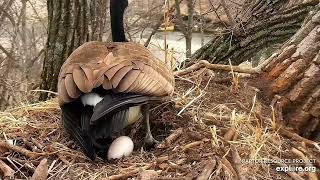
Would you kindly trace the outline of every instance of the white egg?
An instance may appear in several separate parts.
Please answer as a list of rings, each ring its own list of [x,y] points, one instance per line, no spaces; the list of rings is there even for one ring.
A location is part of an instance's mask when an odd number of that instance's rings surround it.
[[[134,144],[130,137],[126,136],[120,136],[112,142],[109,148],[108,153],[108,160],[113,159],[118,159],[123,157],[124,156],[128,156],[132,153],[134,146]]]

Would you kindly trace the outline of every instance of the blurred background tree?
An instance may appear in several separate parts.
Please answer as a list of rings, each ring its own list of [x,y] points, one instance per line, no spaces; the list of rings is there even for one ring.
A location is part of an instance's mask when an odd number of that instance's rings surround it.
[[[107,24],[106,22],[107,18],[107,0],[96,1],[96,0],[87,1],[79,0],[47,0],[48,16],[48,37],[43,64],[43,70],[41,76],[42,81],[40,87],[40,89],[56,92],[57,90],[57,81],[59,72],[62,65],[65,60],[74,50],[85,42],[95,40],[102,41],[102,37]],[[40,96],[40,100],[45,100],[49,97],[47,92],[42,92]]]

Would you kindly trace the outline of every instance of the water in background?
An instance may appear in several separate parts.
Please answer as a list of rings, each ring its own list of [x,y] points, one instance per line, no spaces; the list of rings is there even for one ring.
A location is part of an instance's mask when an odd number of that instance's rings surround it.
[[[175,58],[177,62],[181,62],[185,60],[186,46],[185,39],[182,33],[177,31],[167,31],[167,42],[169,49],[174,48],[174,58]],[[152,38],[148,48],[156,57],[163,60],[165,55],[164,50],[164,32],[157,32]],[[191,52],[193,53],[201,47],[201,33],[193,33],[192,36],[192,48]],[[144,33],[147,34],[146,36],[141,38],[139,37],[134,37],[134,40],[142,44],[147,40],[147,36],[150,33]],[[204,44],[208,42],[211,38],[209,34],[204,34],[203,37]]]
[[[185,57],[186,51],[186,46],[185,39],[182,33],[177,31],[167,31],[167,42],[169,50],[174,49],[174,53],[173,55],[177,63],[182,62],[187,58]],[[164,48],[164,32],[160,31],[153,35],[153,36],[149,45],[148,48],[155,56],[162,60],[164,60],[165,55]],[[193,33],[192,36],[192,43],[191,48],[192,48],[191,52],[193,53],[201,47],[201,34],[199,33]],[[10,48],[10,46],[11,46],[9,37],[4,36],[0,36],[0,44],[6,48]],[[139,42],[140,44],[144,44],[144,43],[147,39],[150,32],[146,32],[144,36],[141,38],[138,36],[134,36],[133,39],[135,42]],[[203,42],[204,44],[208,42],[211,38],[209,34],[203,34]],[[44,41],[41,45],[45,45]],[[46,40],[45,37],[44,40]],[[41,49],[41,47],[38,48]]]

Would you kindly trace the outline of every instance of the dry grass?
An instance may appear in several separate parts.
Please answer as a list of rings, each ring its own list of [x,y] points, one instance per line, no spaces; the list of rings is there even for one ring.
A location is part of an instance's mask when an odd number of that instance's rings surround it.
[[[176,84],[176,91],[173,97],[173,102],[167,102],[154,107],[152,113],[152,130],[155,138],[162,141],[161,145],[146,151],[141,146],[141,142],[144,132],[140,122],[133,127],[128,129],[130,135],[134,140],[136,147],[134,153],[129,157],[113,162],[106,162],[100,159],[93,163],[85,157],[69,137],[64,132],[60,120],[60,111],[56,99],[31,105],[27,105],[8,110],[0,113],[0,141],[11,141],[19,147],[42,155],[31,157],[0,147],[1,160],[11,167],[15,172],[15,177],[24,179],[31,176],[39,163],[45,156],[48,160],[49,170],[49,179],[102,179],[106,178],[115,179],[136,178],[143,169],[155,170],[161,178],[192,179],[200,175],[210,158],[215,163],[211,175],[211,179],[232,179],[242,177],[261,179],[289,178],[288,174],[275,172],[275,164],[235,163],[240,160],[251,159],[255,160],[280,158],[299,159],[297,155],[291,152],[292,147],[305,150],[305,154],[310,160],[320,155],[314,148],[307,147],[303,143],[294,141],[283,137],[279,134],[271,108],[262,104],[259,99],[254,88],[248,87],[245,79],[237,79],[237,88],[230,88],[234,83],[230,82],[229,74],[213,74],[206,71],[200,71],[188,77],[178,77]],[[308,174],[299,174],[306,179]],[[174,134],[170,138],[165,140],[170,134]],[[238,160],[235,151],[239,155]]]

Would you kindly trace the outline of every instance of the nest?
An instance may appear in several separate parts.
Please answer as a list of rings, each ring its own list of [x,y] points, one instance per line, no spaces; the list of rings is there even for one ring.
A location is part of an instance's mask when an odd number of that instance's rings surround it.
[[[0,177],[44,179],[138,179],[229,179],[275,179],[316,177],[316,171],[300,172],[276,172],[277,167],[299,166],[320,169],[320,148],[315,142],[305,139],[294,133],[280,126],[275,115],[276,113],[274,109],[260,102],[255,88],[248,86],[248,80],[242,79],[229,78],[228,74],[214,74],[203,71],[184,77],[178,77],[176,83],[176,91],[171,101],[155,105],[152,109],[151,124],[153,136],[162,142],[151,149],[143,148],[141,140],[145,134],[141,121],[126,130],[135,143],[135,150],[130,156],[111,162],[107,162],[101,159],[92,162],[83,154],[79,148],[63,130],[60,119],[60,111],[56,98],[45,102],[23,106],[0,113]],[[304,163],[283,163],[282,159],[302,159]]]

